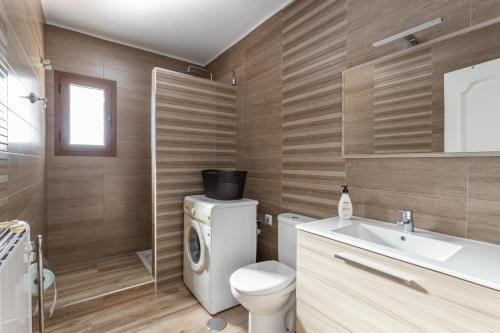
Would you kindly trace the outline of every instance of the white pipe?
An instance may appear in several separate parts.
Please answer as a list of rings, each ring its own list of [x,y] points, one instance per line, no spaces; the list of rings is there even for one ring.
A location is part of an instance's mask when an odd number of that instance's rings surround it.
[[[37,260],[38,282],[38,287],[39,309],[39,333],[45,333],[44,314],[44,299],[43,268],[43,263],[42,240],[42,235],[38,235],[36,239]]]

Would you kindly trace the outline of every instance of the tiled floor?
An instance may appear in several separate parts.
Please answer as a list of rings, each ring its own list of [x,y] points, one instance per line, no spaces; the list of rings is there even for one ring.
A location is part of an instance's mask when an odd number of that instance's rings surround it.
[[[66,306],[77,303],[83,300],[95,297],[101,295],[105,295],[120,290],[147,283],[153,281],[153,277],[141,261],[135,252],[84,262],[80,262],[60,267],[51,267],[55,273],[58,291],[58,295],[57,308]],[[52,288],[47,291],[47,299],[46,306],[51,304],[53,292]]]
[[[46,330],[55,333],[80,333],[84,332],[101,333],[123,333],[127,332],[148,333],[178,333],[207,332],[206,323],[211,317],[189,292],[181,282],[169,288],[161,288],[155,293],[154,285],[150,284],[90,301],[56,310],[54,316],[46,322]],[[221,332],[228,333],[247,332],[247,321],[248,313],[243,307],[237,306],[218,315],[228,320],[228,326]]]

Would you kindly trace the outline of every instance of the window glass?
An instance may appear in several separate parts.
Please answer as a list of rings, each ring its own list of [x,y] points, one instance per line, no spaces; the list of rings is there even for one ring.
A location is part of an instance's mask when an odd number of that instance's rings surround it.
[[[69,143],[72,145],[87,145],[104,146],[105,142],[105,90],[70,84],[69,89],[70,113],[69,111],[70,134]]]

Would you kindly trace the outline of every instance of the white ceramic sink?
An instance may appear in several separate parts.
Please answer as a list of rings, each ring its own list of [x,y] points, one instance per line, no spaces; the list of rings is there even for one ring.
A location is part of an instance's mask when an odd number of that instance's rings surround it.
[[[439,261],[446,261],[462,248],[462,246],[443,241],[417,235],[413,233],[405,233],[392,227],[386,226],[377,226],[364,223],[356,223],[333,230],[331,231],[341,234],[391,248],[411,254]]]

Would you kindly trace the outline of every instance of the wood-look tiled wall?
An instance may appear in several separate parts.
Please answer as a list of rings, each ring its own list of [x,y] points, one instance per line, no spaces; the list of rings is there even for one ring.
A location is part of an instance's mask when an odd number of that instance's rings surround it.
[[[61,264],[151,248],[152,244],[151,201],[151,159],[150,134],[151,72],[155,65],[178,71],[186,71],[187,63],[56,27],[46,25],[46,55],[52,61],[53,69],[117,81],[117,157],[92,157],[54,156],[53,101],[53,72],[47,78],[48,112],[47,137],[48,235],[48,257],[52,264]]]
[[[347,23],[346,18],[347,0],[335,1],[297,1],[284,10],[283,25],[283,46],[282,67],[283,73],[282,120],[282,168],[281,172],[282,190],[282,210],[319,218],[335,215],[338,203],[338,190],[345,182],[345,165],[341,157],[342,141],[342,75],[346,62]]]
[[[154,193],[156,248],[155,256],[156,264],[156,281],[161,284],[182,279],[183,250],[183,198],[187,195],[204,193],[200,170],[214,168],[233,169],[235,164],[236,144],[236,116],[235,107],[236,93],[235,88],[229,85],[157,68],[154,72],[155,81],[154,92],[153,130],[154,168],[153,180],[156,185]]]
[[[25,220],[30,224],[32,238],[45,231],[46,220],[45,193],[45,124],[46,114],[42,103],[31,104],[26,97],[32,92],[40,96],[45,96],[45,73],[40,64],[40,59],[44,53],[44,34],[43,30],[44,20],[40,1],[16,0],[0,0],[0,220],[16,219]]]
[[[500,0],[372,0],[320,0],[297,0],[275,15],[208,65],[219,81],[230,82],[233,67],[237,68],[237,167],[249,170],[246,196],[260,200],[259,214],[293,211],[321,217],[335,215],[339,186],[343,181],[344,165],[355,204],[355,213],[369,217],[392,220],[400,208],[415,208],[418,227],[500,243],[500,212],[496,207],[500,198],[500,183],[495,175],[500,158],[462,158],[341,160],[335,151],[337,122],[329,119],[330,124],[322,127],[322,120],[317,116],[331,117],[338,113],[335,101],[339,92],[334,88],[340,68],[349,68],[405,48],[404,40],[376,49],[370,45],[378,40],[440,16],[445,17],[443,25],[416,35],[423,42],[500,16]],[[355,99],[355,103],[373,103],[374,94],[378,94],[379,106],[384,104],[383,85],[395,83],[391,80],[384,82],[384,77],[392,68],[389,64],[357,73],[358,80],[345,88],[355,91],[372,90],[359,96],[369,100]],[[372,152],[375,144],[381,150],[393,149],[383,141],[383,125],[398,126],[397,118],[401,114],[394,114],[389,117],[378,117],[377,133],[373,132],[373,119],[369,120],[372,131],[360,127],[354,136],[370,136],[372,145],[355,147],[359,153]],[[263,225],[258,247],[259,259],[277,258],[277,225],[272,226]],[[293,118],[293,103],[303,97],[306,104],[296,109],[319,106],[321,91],[327,92],[326,98],[332,106],[323,113],[297,113],[297,119]],[[428,93],[428,57],[424,54],[417,60],[424,70],[421,82],[417,74],[413,78],[424,93]],[[432,68],[442,69],[459,60],[452,52],[443,52]],[[455,49],[481,60],[485,52],[475,52],[469,41],[455,44]],[[423,131],[428,131],[429,110],[427,105],[415,111]],[[408,141],[418,149],[429,150],[429,141],[421,142],[416,135]],[[289,81],[289,73],[300,69],[304,65],[304,74],[297,82]],[[379,78],[376,89],[366,87],[376,70]],[[314,69],[335,56],[345,63],[331,61],[323,71]],[[433,95],[432,107],[440,107],[443,98]],[[433,133],[432,148],[442,139],[442,133]],[[305,160],[291,159],[291,152],[297,152]],[[339,19],[344,5],[347,9],[346,20]],[[343,38],[345,33],[346,43],[334,47],[335,42]],[[487,48],[496,48],[489,40],[481,42]],[[292,55],[302,47],[307,46],[295,60]],[[320,149],[331,150],[326,154],[314,155]],[[325,182],[314,182],[319,174]],[[275,94],[276,89],[283,89],[283,95]],[[298,38],[293,42],[294,31]],[[436,123],[443,119],[431,119]],[[249,149],[256,146],[262,149]]]
[[[359,216],[390,221],[397,221],[399,209],[413,208],[416,227],[453,235],[500,244],[500,158],[418,158],[400,159],[396,158],[347,160],[347,181],[351,187],[350,191],[354,206],[354,213]]]
[[[276,217],[281,211],[281,193],[282,133],[281,116],[282,90],[282,12],[274,16],[219,57],[209,65],[209,69],[215,73],[217,81],[227,83],[231,82],[233,68],[236,68],[237,87],[236,92],[237,124],[236,168],[248,171],[245,192],[245,196],[259,201],[258,212],[259,219],[264,220],[264,213],[272,214],[274,218],[273,226],[261,225],[262,233],[258,240],[258,260],[277,257],[277,238]]]
[[[336,213],[339,187],[345,180],[345,164],[341,157],[341,126],[342,72],[345,68],[346,32],[346,1],[334,1],[298,1],[278,13],[208,65],[219,81],[230,82],[232,69],[236,68],[238,84],[237,89],[237,168],[249,171],[245,195],[259,201],[258,214],[262,221],[266,212],[274,216],[273,226],[261,225],[262,232],[258,240],[258,260],[277,258],[277,215],[285,210],[318,217],[330,216]]]

